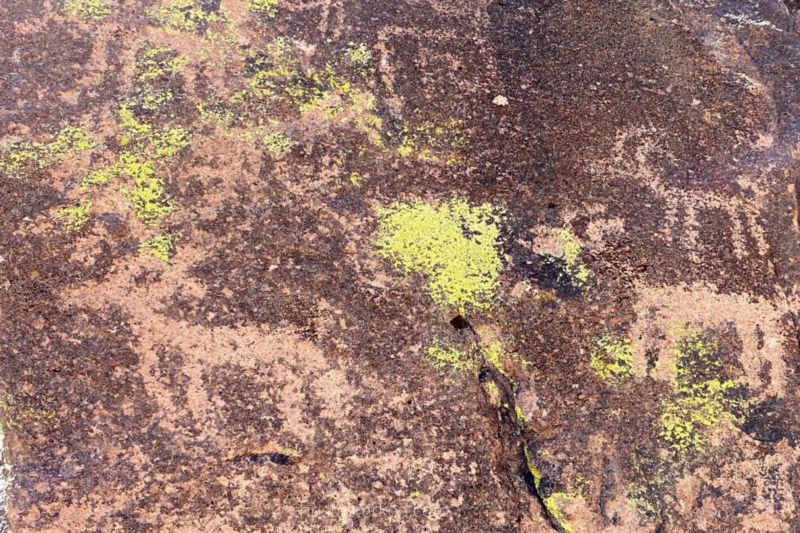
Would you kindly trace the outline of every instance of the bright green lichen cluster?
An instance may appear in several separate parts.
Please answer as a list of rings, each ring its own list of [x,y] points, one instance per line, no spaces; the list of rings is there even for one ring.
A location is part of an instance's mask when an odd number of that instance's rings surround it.
[[[115,179],[121,178],[125,184],[121,189],[131,202],[132,209],[138,218],[149,226],[154,226],[174,210],[173,202],[166,195],[161,172],[167,168],[167,164],[191,143],[191,133],[181,125],[167,125],[159,127],[148,122],[156,111],[173,98],[171,89],[167,86],[188,60],[170,48],[147,43],[137,51],[134,72],[133,90],[120,104],[118,116],[118,144],[122,150],[119,154],[106,154],[106,159],[89,170],[82,180],[82,187],[85,191],[91,187],[104,185]],[[79,135],[64,135],[67,145],[81,145]]]
[[[540,486],[542,476],[541,472],[535,464],[532,458],[527,446],[525,446],[524,449],[527,467],[533,478],[535,487],[538,491]]]
[[[226,109],[221,102],[214,102],[210,103],[202,102],[196,106],[201,121],[205,124],[212,125],[217,128],[227,129],[232,127],[241,120],[236,113],[229,109]]]
[[[337,76],[330,65],[321,71],[304,69],[296,52],[287,39],[277,36],[261,50],[252,52],[246,59],[247,71],[250,76],[247,87],[234,94],[232,98],[233,102],[240,102],[262,111],[268,111],[277,104],[283,103],[294,109],[304,112],[319,106],[321,102],[327,99],[337,90],[348,92],[351,85]]]
[[[279,3],[279,0],[246,0],[247,7],[252,11],[257,13],[261,13],[271,18],[275,18],[277,14],[277,7]]]
[[[121,130],[120,145],[126,148],[114,162],[92,169],[82,182],[83,188],[106,184],[112,179],[122,176],[132,180],[132,187],[122,189],[131,201],[134,212],[145,223],[152,226],[171,213],[174,207],[171,201],[166,197],[162,180],[158,175],[158,169],[190,144],[191,137],[188,131],[180,126],[169,126],[162,128],[156,128],[139,120],[132,109],[123,105],[120,110],[119,126]]]
[[[134,67],[135,71],[136,81],[140,83],[147,83],[177,75],[183,66],[189,61],[187,57],[177,54],[171,47],[145,45],[139,52]]]
[[[93,169],[82,180],[82,187],[105,185],[112,179],[121,175],[136,176],[141,174],[140,165],[145,165],[151,171],[156,163],[163,163],[174,157],[190,144],[190,135],[182,127],[178,126],[154,131],[151,136],[138,138],[133,141],[126,134],[122,137],[125,142],[121,143],[130,149],[121,153],[114,162],[102,165]],[[149,125],[147,131],[152,131]]]
[[[517,423],[519,426],[524,428],[526,425],[530,423],[530,418],[526,415],[521,407],[515,404],[515,415]]]
[[[273,158],[278,159],[290,150],[291,142],[282,132],[274,132],[265,135],[262,140],[264,146]]]
[[[225,25],[230,24],[230,18],[223,10],[213,11],[205,11],[202,7],[196,6],[194,0],[164,0],[161,4],[149,9],[146,13],[155,21],[166,28],[176,31],[196,32],[204,29],[213,24]]]
[[[367,66],[373,57],[371,52],[365,43],[361,43],[357,45],[351,43],[350,48],[344,54],[358,67],[363,68]]]
[[[174,158],[180,151],[189,146],[191,139],[191,135],[187,130],[180,126],[173,126],[154,131],[150,139],[153,157],[158,160],[166,160]]]
[[[119,173],[115,165],[92,169],[82,180],[82,188],[85,189],[91,186],[99,186],[104,185],[110,181],[114,177]]]
[[[286,97],[289,81],[301,76],[300,63],[288,41],[282,37],[277,37],[265,46],[262,50],[250,53],[245,59],[247,71],[250,76],[247,87],[234,94],[232,100],[240,102],[271,102]]]
[[[69,15],[77,17],[94,20],[101,20],[113,12],[114,8],[106,0],[67,0],[64,4],[64,8]]]
[[[591,357],[590,366],[603,381],[621,380],[629,378],[633,376],[632,367],[633,359],[633,355],[630,338],[622,338],[612,335],[605,335],[598,339],[591,353]]]
[[[372,145],[383,148],[384,141],[382,136],[383,124],[377,109],[377,98],[368,91],[354,88],[352,83],[330,64],[321,69],[305,68],[299,58],[299,54],[285,38],[279,37],[274,39],[261,50],[251,52],[245,61],[249,78],[247,86],[232,95],[230,104],[244,106],[243,115],[284,115],[289,111],[302,114],[316,112],[340,126],[348,124],[367,135]]]
[[[155,162],[147,160],[143,161],[134,154],[124,153],[120,155],[120,173],[128,175],[133,181],[132,189],[123,188],[123,192],[131,199],[133,209],[139,219],[149,225],[154,225],[173,211],[174,207],[171,201],[166,197],[163,185],[163,180],[158,177],[155,168]]]
[[[572,533],[574,530],[572,526],[567,520],[562,510],[564,503],[576,499],[582,498],[581,494],[559,492],[555,492],[542,500],[551,521],[563,530],[564,533]]]
[[[166,104],[174,100],[174,95],[170,89],[157,89],[155,90],[149,90],[143,93],[140,102],[140,107],[144,110],[156,112]]]
[[[119,115],[120,119],[119,124],[122,134],[119,139],[119,144],[131,152],[142,154],[148,158],[162,161],[172,159],[182,150],[190,145],[191,133],[181,126],[167,126],[163,128],[156,128],[138,119],[132,110],[124,103],[120,110]]]
[[[47,143],[23,141],[14,141],[0,145],[0,172],[6,176],[15,179],[25,179],[31,172],[45,170],[61,163],[69,156],[88,150],[96,146],[86,131],[81,128],[67,125],[55,134],[52,140]]]
[[[703,337],[696,332],[676,343],[675,350],[676,357],[675,372],[678,392],[665,404],[660,420],[661,424],[660,436],[666,440],[672,450],[678,453],[703,450],[707,444],[706,429],[736,419],[730,411],[740,403],[730,398],[728,392],[736,386],[733,380],[719,378],[724,370],[717,352],[716,343]]]
[[[329,121],[331,135],[355,133],[366,135],[367,142],[360,146],[359,155],[376,149],[382,154],[392,153],[401,157],[411,157],[425,163],[444,163],[451,167],[461,161],[456,152],[467,145],[467,136],[463,133],[461,121],[453,119],[437,123],[424,121],[415,126],[404,125],[402,121],[394,128],[386,128],[378,97],[375,92],[376,81],[369,76],[375,72],[368,66],[373,60],[371,51],[365,43],[351,43],[344,53],[323,66],[311,66],[304,56],[306,52],[284,37],[279,36],[258,49],[251,50],[244,59],[246,84],[227,98],[218,98],[212,105],[199,107],[204,122],[229,127],[235,125],[246,130],[239,136],[246,140],[259,140],[262,130],[273,130],[281,121],[296,120],[299,115],[314,114],[316,119]],[[351,80],[353,68],[362,76]],[[263,120],[268,116],[269,126]]]
[[[53,140],[45,146],[45,150],[55,162],[60,163],[70,155],[88,150],[96,146],[88,134],[84,129],[73,126],[66,126],[56,134]]]
[[[55,213],[59,218],[63,220],[63,226],[66,231],[79,231],[89,220],[88,214],[92,206],[92,202],[88,200],[83,200],[78,206],[60,209]]]
[[[454,347],[441,344],[440,342],[436,341],[427,349],[427,357],[430,362],[435,368],[440,369],[448,368],[455,371],[465,371],[474,368],[475,362],[469,355]]]
[[[151,132],[153,128],[148,124],[144,123],[137,118],[130,106],[131,102],[125,102],[120,106],[119,115],[119,122],[118,124],[124,135],[120,137],[120,144],[126,146],[134,140],[139,140]]]
[[[584,246],[569,229],[560,229],[555,232],[555,236],[560,242],[560,246],[561,250],[560,257],[564,262],[566,271],[575,286],[582,287],[588,285],[594,276],[593,272],[586,266],[583,263],[580,256]]]
[[[379,234],[376,244],[379,256],[390,259],[394,265],[405,273],[420,272],[427,276],[430,295],[440,305],[454,308],[463,314],[468,305],[481,310],[489,308],[496,291],[499,274],[503,267],[498,248],[500,244],[500,224],[503,214],[502,208],[487,203],[472,208],[465,200],[454,199],[437,207],[420,201],[411,204],[395,203],[389,208],[379,210]]]
[[[31,171],[38,170],[43,170],[51,166],[52,162],[45,155],[42,143],[35,143],[24,141],[10,142],[0,145],[0,172],[6,176],[15,179],[24,179]]]
[[[139,248],[139,252],[145,252],[154,257],[168,263],[171,256],[174,250],[175,244],[179,237],[179,235],[174,233],[166,233],[168,234],[156,235],[140,243]]]
[[[377,106],[377,100],[374,94],[363,91],[354,90],[349,93],[349,105],[344,106],[343,111],[352,117],[351,120],[355,127],[367,135],[372,145],[382,148],[384,147],[385,142],[382,136],[383,122],[378,113]]]
[[[504,352],[502,344],[498,342],[494,342],[484,346],[484,355],[486,360],[499,371],[504,374],[505,374],[502,363],[501,358]]]

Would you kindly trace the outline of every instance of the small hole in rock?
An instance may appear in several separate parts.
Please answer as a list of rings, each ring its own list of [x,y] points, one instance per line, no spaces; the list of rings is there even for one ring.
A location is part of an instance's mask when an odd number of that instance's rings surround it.
[[[450,324],[457,330],[461,330],[469,328],[470,326],[469,322],[460,314],[450,320]]]

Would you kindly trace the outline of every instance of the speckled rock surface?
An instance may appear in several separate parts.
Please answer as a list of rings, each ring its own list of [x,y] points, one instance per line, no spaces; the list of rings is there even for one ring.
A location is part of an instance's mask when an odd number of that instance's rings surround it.
[[[3,422],[1,531],[28,532],[650,532],[800,532],[800,400],[798,179],[800,150],[800,12],[795,1],[635,0],[576,1],[370,0],[2,0],[0,8],[0,409]]]

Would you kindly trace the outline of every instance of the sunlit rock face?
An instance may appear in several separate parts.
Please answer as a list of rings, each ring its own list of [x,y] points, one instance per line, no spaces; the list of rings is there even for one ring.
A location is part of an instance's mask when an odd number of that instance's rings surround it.
[[[0,5],[0,395],[0,532],[288,532],[393,531],[638,532],[800,532],[799,308],[798,157],[800,153],[800,12],[794,1],[622,0],[613,2],[475,1],[97,0],[5,1]]]

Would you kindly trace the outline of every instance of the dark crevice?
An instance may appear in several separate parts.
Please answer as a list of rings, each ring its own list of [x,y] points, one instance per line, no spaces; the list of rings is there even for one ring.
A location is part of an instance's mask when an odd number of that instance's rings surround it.
[[[480,370],[478,377],[482,387],[489,382],[493,382],[499,392],[498,404],[493,406],[497,413],[497,436],[502,446],[505,458],[505,473],[510,487],[516,492],[525,491],[529,496],[533,496],[539,504],[543,515],[554,530],[564,533],[564,530],[548,511],[541,491],[542,479],[538,485],[534,474],[529,467],[527,446],[522,429],[517,419],[514,389],[512,381],[505,375],[492,366],[484,365]],[[526,507],[522,506],[520,500],[520,515],[526,514]]]

